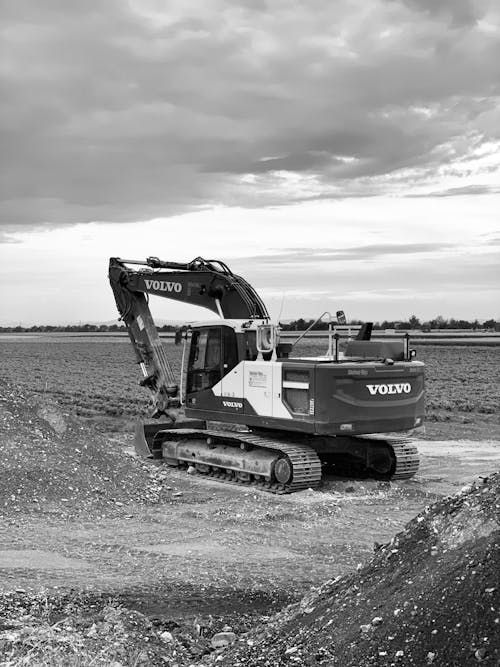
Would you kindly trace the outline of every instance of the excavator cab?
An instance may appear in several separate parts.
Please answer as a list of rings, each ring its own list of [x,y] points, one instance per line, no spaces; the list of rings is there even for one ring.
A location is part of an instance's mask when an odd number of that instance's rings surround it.
[[[244,323],[228,322],[224,324],[217,323],[202,325],[197,325],[192,328],[190,349],[188,358],[186,394],[191,394],[212,388],[224,378],[241,361],[269,360],[275,358],[279,340],[279,330],[275,325],[250,322]]]
[[[217,325],[211,326],[203,326],[194,328],[191,337],[191,343],[188,360],[186,393],[191,394],[209,389],[214,386],[231,370],[235,367],[239,360],[235,331],[232,327]]]

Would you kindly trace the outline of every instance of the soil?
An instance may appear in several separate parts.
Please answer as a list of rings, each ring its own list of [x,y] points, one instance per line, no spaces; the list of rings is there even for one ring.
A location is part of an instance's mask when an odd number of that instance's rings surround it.
[[[236,646],[220,657],[218,664],[235,666],[325,665],[346,667],[364,665],[473,665],[480,662],[498,666],[500,658],[500,594],[499,583],[500,561],[500,474],[450,499],[434,504],[412,521],[391,541],[377,550],[377,554],[357,573],[328,582],[254,631],[241,638]]]
[[[198,476],[192,477],[152,461],[141,461],[132,454],[130,439],[95,431],[45,395],[34,395],[7,382],[0,385],[0,445],[4,460],[0,490],[0,619],[20,618],[18,608],[36,615],[42,598],[57,607],[61,599],[72,601],[84,616],[87,630],[97,623],[107,623],[103,610],[108,599],[132,613],[140,612],[151,646],[159,644],[143,664],[191,664],[211,651],[210,636],[229,625],[240,637],[258,623],[266,622],[288,604],[297,602],[312,589],[342,576],[341,583],[329,584],[321,594],[346,602],[345,617],[354,628],[366,620],[354,611],[352,595],[347,603],[346,591],[363,581],[373,588],[366,599],[375,600],[374,616],[389,593],[423,601],[426,589],[390,584],[395,573],[376,579],[388,554],[373,550],[388,542],[429,505],[500,469],[500,442],[491,439],[479,441],[440,440],[419,442],[422,465],[415,479],[393,483],[327,477],[320,489],[277,497],[249,487],[227,485]],[[293,633],[302,632],[299,620],[285,627],[279,617],[268,625],[270,645],[265,644],[269,662],[258,662],[262,653],[236,653],[222,664],[292,664],[309,664],[323,645],[312,642],[287,655]],[[466,560],[482,562],[493,549],[494,530],[473,545],[469,541],[440,562],[447,574]],[[392,664],[356,648],[358,662],[335,662],[332,652],[324,664]],[[157,637],[170,629],[175,640],[183,642],[184,649],[165,657],[165,646]],[[408,579],[423,566],[421,552],[412,552]],[[442,646],[438,665],[455,665],[456,655]],[[380,646],[383,653],[389,636],[401,637],[391,620]],[[441,576],[439,566],[429,573],[429,582]],[[490,573],[480,580],[485,589],[492,586]],[[339,625],[339,601],[331,617]],[[414,622],[427,623],[419,610]],[[85,596],[97,596],[92,607]],[[439,629],[444,621],[440,616],[434,620]],[[486,644],[491,664],[492,642]],[[454,606],[443,597],[443,608]],[[310,615],[315,624],[319,614]]]

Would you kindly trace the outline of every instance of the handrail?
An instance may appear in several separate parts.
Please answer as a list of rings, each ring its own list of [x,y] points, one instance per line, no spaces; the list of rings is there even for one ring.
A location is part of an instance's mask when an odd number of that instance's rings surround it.
[[[331,327],[332,321],[332,316],[329,311],[325,311],[292,343],[292,348],[321,320],[327,314],[329,318],[328,322],[329,326],[329,352],[331,347],[330,342]]]

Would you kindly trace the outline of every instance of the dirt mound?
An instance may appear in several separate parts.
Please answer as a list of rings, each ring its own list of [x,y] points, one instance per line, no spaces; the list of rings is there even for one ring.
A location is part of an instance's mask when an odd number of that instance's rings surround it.
[[[242,638],[235,647],[218,656],[217,664],[235,666],[323,665],[362,666],[375,665],[419,665],[462,666],[479,664],[498,665],[500,657],[500,473],[428,508],[411,522],[388,545],[376,545],[376,553],[372,560],[357,573],[331,581],[307,595],[298,605],[294,605],[272,618],[270,622]]]
[[[61,408],[58,404],[48,397],[22,392],[13,384],[2,382],[0,386],[0,450],[2,458],[2,482],[0,486],[0,514],[24,514],[32,512],[52,512],[58,515],[91,512],[124,508],[130,502],[155,502],[168,499],[168,490],[161,486],[161,471],[130,456],[124,456],[123,449],[114,449],[109,439],[84,425]]]

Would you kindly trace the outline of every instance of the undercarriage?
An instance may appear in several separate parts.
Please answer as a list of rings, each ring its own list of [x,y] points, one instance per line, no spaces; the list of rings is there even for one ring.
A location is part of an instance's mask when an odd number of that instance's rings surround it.
[[[257,433],[251,432],[210,430],[199,428],[169,428],[157,431],[147,444],[144,440],[137,448],[143,455],[147,451],[153,458],[163,460],[167,465],[182,468],[226,482],[251,485],[274,494],[285,494],[319,486],[323,470],[341,476],[360,478],[369,477],[382,480],[399,480],[411,478],[418,470],[419,460],[416,447],[407,439],[377,436],[330,438],[312,437],[306,438],[277,432]]]

